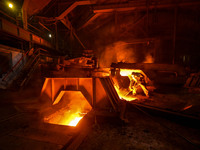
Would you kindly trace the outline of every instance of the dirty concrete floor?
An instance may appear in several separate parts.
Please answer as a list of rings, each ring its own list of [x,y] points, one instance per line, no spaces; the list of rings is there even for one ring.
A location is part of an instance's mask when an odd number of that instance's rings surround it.
[[[159,108],[173,111],[181,113],[188,115],[194,116],[200,118],[200,88],[189,88],[171,87],[165,87],[165,88],[159,91],[155,91],[151,93],[150,92],[150,97],[147,99],[142,99],[133,101],[131,102],[135,103],[143,104]]]
[[[43,123],[41,118],[40,111],[45,108],[45,104],[43,104],[38,101],[38,97],[33,94],[33,92],[28,91],[24,90],[23,92],[17,91],[19,92],[9,91],[0,91],[1,96],[0,107],[0,150],[59,150],[71,139],[73,134],[76,133],[74,128],[52,125]],[[29,95],[31,93],[32,97]],[[27,97],[28,94],[30,98]]]
[[[199,149],[196,147],[200,146],[200,129],[186,126],[180,124],[163,118],[157,117],[150,118],[138,110],[128,106],[127,109],[126,115],[129,121],[128,125],[124,123],[117,118],[111,118],[97,117],[97,125],[93,125],[88,134],[78,149],[81,150],[102,150],[129,150],[136,149],[140,150],[147,149],[176,149],[180,150],[187,149]],[[33,97],[27,98],[25,91],[23,97],[21,92],[14,92],[4,91],[2,94],[0,105],[0,150],[58,150],[62,149],[72,136],[72,133],[67,132],[68,129],[61,127],[58,130],[46,129],[37,124],[39,118],[38,111],[44,107],[46,107],[38,102],[38,97]],[[27,91],[28,96],[31,92]]]
[[[200,128],[195,128],[181,125],[181,124],[162,118],[158,117],[153,117],[151,118],[138,110],[132,108],[132,110],[127,112],[127,116],[129,123],[127,124],[113,119],[113,118],[102,119],[97,120],[98,124],[93,127],[87,137],[80,146],[78,150],[139,150],[181,150],[196,149],[200,149]]]
[[[186,126],[176,122],[157,116],[149,117],[136,109],[128,106],[126,111],[126,115],[130,123],[126,124],[117,118],[97,117],[97,124],[91,127],[87,136],[77,150],[149,150],[153,149],[158,150],[177,150],[200,149],[200,127],[196,127]],[[47,107],[46,103],[39,102],[40,87],[29,86],[29,88],[18,91],[0,91],[0,150],[63,150],[63,148],[70,139],[75,131],[71,128],[60,126],[41,125],[39,111]],[[151,102],[143,101],[145,103],[150,103],[154,106],[162,106],[162,108],[179,108],[178,105],[181,104],[181,109],[183,105],[190,104],[190,102],[199,104],[198,98],[184,102],[193,96],[193,94],[187,95],[185,99],[181,99],[184,95],[179,96],[179,102],[176,97],[172,100],[173,94],[165,99],[163,97],[163,93],[157,93],[157,100]],[[165,105],[170,101],[169,105]],[[160,102],[155,102],[160,100]]]

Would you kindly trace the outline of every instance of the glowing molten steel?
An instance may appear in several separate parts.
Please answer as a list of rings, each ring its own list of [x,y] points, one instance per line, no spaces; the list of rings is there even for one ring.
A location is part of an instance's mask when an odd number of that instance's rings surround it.
[[[120,75],[116,75],[116,79],[114,79],[115,83],[115,85],[114,85],[120,99],[123,99],[127,101],[132,101],[138,99],[136,95],[139,88],[142,89],[143,93],[147,96],[145,97],[149,97],[148,92],[145,85],[146,85],[147,79],[147,78],[143,72],[144,71],[132,69],[120,69]],[[130,82],[128,87],[126,88],[124,88],[120,87],[120,82],[124,82],[119,78],[121,78],[120,76],[124,77],[126,76],[128,77]]]
[[[50,115],[44,117],[44,122],[55,124],[71,126],[76,126],[79,122],[92,108],[88,102],[85,98],[80,91],[65,91],[61,99],[62,100],[58,100],[55,105],[64,106],[55,112]],[[63,93],[62,91],[59,93]]]
[[[133,69],[135,70],[131,69],[120,69],[120,75],[123,76],[127,76],[132,75],[133,71],[135,73],[144,73],[140,70]]]
[[[69,126],[76,126],[79,122],[85,115],[86,113],[75,112],[69,111],[71,110],[66,111],[66,108],[62,108],[64,109],[61,109],[58,111],[44,118],[44,121],[52,124],[66,125]]]
[[[137,99],[138,98],[133,96],[135,95],[128,96],[129,92],[130,91],[123,89],[121,89],[116,85],[114,86],[118,94],[118,95],[120,98],[121,99],[128,101],[132,101]]]
[[[82,116],[78,113],[74,113],[76,114],[72,114],[69,118],[66,118],[65,122],[64,120],[64,125],[75,126],[77,125],[79,121],[84,117]]]
[[[71,126],[76,126],[78,123],[83,117],[76,117],[75,119],[71,121],[68,125]]]

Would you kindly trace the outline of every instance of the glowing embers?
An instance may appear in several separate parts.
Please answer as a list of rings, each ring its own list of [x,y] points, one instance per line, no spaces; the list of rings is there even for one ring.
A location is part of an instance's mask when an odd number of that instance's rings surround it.
[[[65,125],[72,126],[76,126],[79,122],[92,108],[86,99],[82,94],[80,91],[59,91],[62,92],[62,96],[63,95],[60,99],[58,103],[58,100],[57,103],[53,106],[54,112],[49,115],[44,117],[44,122],[54,124]],[[58,96],[60,95],[59,93]],[[64,95],[63,93],[64,92]]]
[[[149,80],[142,70],[128,69],[121,69],[117,71],[116,70],[116,74],[113,79],[114,81],[114,85],[120,99],[123,99],[127,101],[132,101],[142,97],[144,98],[149,97],[148,91],[146,87],[146,83],[147,84]]]

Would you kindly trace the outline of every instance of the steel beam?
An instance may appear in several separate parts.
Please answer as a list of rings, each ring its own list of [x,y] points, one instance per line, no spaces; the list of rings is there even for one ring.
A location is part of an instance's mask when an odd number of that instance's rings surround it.
[[[8,34],[13,35],[14,37],[22,39],[26,41],[35,43],[51,48],[53,48],[52,44],[40,37],[22,28],[21,28],[14,24],[2,18],[0,18],[1,25],[0,30],[0,32],[4,32]]]
[[[154,41],[157,39],[155,38],[143,38],[139,39],[127,40],[125,44],[135,44],[146,43],[150,41]]]
[[[71,24],[71,23],[67,18],[66,16],[65,19],[59,20],[71,31],[72,31],[73,34],[81,45],[85,50],[86,48],[81,41],[75,32]]]
[[[93,21],[97,18],[102,15],[101,13],[97,13],[95,14],[88,20],[79,28],[79,30],[86,27],[87,26]]]
[[[134,10],[137,8],[133,5],[132,7],[130,4],[119,4],[121,5],[117,4],[112,4],[114,5],[108,5],[94,6],[94,8],[93,12],[96,13],[108,13],[116,11],[129,11]]]
[[[56,18],[59,20],[63,19],[64,17],[68,15],[68,14],[78,6],[81,5],[89,5],[94,4],[96,3],[91,1],[87,0],[89,1],[78,1],[74,3],[69,7],[58,17]]]
[[[45,26],[45,25],[40,22],[39,21],[39,25],[40,25],[44,28],[49,31],[52,31]]]
[[[60,16],[56,17],[56,20],[60,20],[70,31],[72,31],[73,34],[79,42],[84,49],[86,49],[86,48],[80,40],[76,33],[75,32],[72,26],[70,21],[68,20],[67,15],[78,6],[81,5],[89,5],[94,4],[96,3],[91,1],[87,0],[89,1],[85,0],[87,1],[79,1],[75,2],[63,12]]]
[[[104,5],[96,6],[92,7],[94,8],[93,11],[95,13],[109,13],[115,11],[124,11],[137,10],[135,9],[140,10],[146,10],[147,8],[146,4],[138,5],[139,4],[128,2],[130,3],[116,4]],[[149,4],[148,8],[151,9],[156,9],[169,8],[180,7],[191,6],[200,5],[200,1],[196,1],[194,2],[184,2],[176,3],[160,4],[157,5],[153,4]]]
[[[86,49],[86,48],[80,40],[76,33],[75,32],[69,20],[65,18],[67,18],[66,16],[73,10],[78,6],[81,5],[88,5],[95,4],[95,2],[89,1],[78,1],[74,3],[63,12],[60,16],[56,17],[56,19],[61,21],[69,30],[71,30],[74,35],[84,49]]]
[[[22,13],[23,27],[26,31],[28,28],[27,14],[27,11],[29,3],[30,0],[24,0],[22,8]]]

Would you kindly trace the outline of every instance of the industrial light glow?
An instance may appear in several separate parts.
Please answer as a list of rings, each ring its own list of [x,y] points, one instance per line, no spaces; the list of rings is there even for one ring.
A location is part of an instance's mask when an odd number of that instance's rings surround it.
[[[8,3],[9,8],[13,8],[13,4],[12,3]]]
[[[51,36],[53,35],[49,34],[49,38],[53,37]]]

